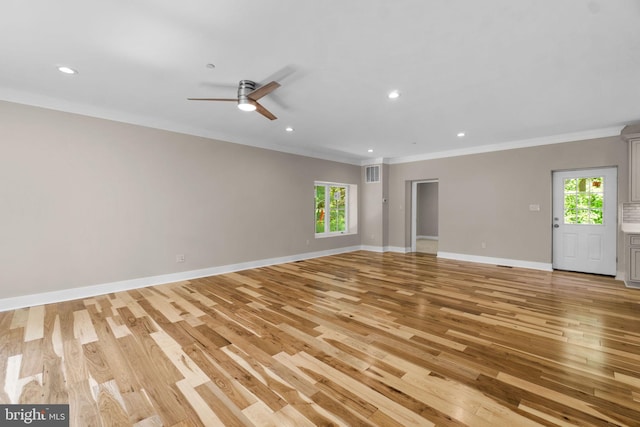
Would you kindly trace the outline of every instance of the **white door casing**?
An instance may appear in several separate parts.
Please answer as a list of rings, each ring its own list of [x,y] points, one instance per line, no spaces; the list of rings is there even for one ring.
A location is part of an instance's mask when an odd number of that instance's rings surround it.
[[[601,169],[591,169],[553,172],[553,216],[552,220],[553,240],[553,268],[557,269],[607,275],[616,275],[617,269],[616,263],[617,251],[617,168],[603,168]],[[565,201],[573,197],[571,192],[565,194],[565,182],[574,179],[585,188],[575,190],[577,195],[583,200],[602,197],[602,223],[587,223],[583,219],[574,220],[570,210],[565,218]],[[602,191],[594,185],[590,187],[592,179],[602,177],[601,187]],[[584,214],[590,209],[576,209]],[[599,192],[590,196],[590,189]],[[571,206],[569,200],[566,206]]]

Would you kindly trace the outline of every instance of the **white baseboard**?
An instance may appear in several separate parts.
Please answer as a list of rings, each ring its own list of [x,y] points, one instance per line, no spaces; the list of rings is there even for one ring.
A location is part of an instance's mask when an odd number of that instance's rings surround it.
[[[405,253],[409,253],[411,252],[411,248],[409,247],[402,247],[388,246],[386,247],[385,248],[385,252]]]
[[[279,264],[362,250],[381,253],[387,252],[404,253],[410,253],[412,248],[389,246],[382,247],[361,245],[334,249],[259,260],[208,268],[133,279],[95,285],[0,299],[0,312],[10,310],[77,299],[89,298],[101,295],[162,284],[194,279]],[[441,258],[489,264],[502,265],[548,271],[552,270],[551,264],[477,256],[444,252],[438,252],[437,256]]]
[[[71,300],[89,298],[110,293],[187,280],[239,271],[244,270],[333,255],[361,250],[362,246],[353,246],[328,250],[260,260],[215,267],[126,280],[121,281],[88,286],[0,299],[0,312],[22,308]]]
[[[389,252],[403,253],[407,253],[411,252],[410,248],[399,247],[391,246],[383,246],[385,247],[378,246],[362,245],[359,250],[362,250],[380,253]]]
[[[418,235],[417,234],[416,239],[421,240],[439,240],[439,236],[430,236],[422,235]]]
[[[362,245],[360,248],[360,250],[368,251],[373,252],[381,253],[385,252],[384,248],[380,246]]]
[[[447,259],[472,262],[486,264],[500,265],[504,266],[524,268],[546,271],[552,271],[552,264],[519,260],[500,258],[489,257],[472,255],[446,252],[442,252],[438,251],[437,257]]]
[[[626,273],[622,271],[618,271],[616,276],[615,279],[623,282],[625,287],[630,288],[636,289],[640,289],[640,284],[638,284],[634,282],[628,282],[626,279]]]

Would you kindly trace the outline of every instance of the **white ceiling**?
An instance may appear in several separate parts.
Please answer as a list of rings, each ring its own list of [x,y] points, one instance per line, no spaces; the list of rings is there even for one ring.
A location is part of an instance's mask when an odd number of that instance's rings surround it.
[[[322,0],[99,0],[3,0],[0,6],[0,99],[52,108],[273,149],[360,164],[385,159],[392,162],[617,134],[622,126],[640,120],[640,0]],[[241,112],[232,103],[186,101],[187,97],[236,97],[237,82],[245,78],[263,84],[276,79],[283,86],[260,101],[279,118],[271,122],[256,113]],[[56,71],[59,64],[77,69],[80,74],[69,76]],[[401,92],[400,98],[390,101],[386,94],[394,88]],[[464,139],[455,135],[464,130]],[[289,125],[295,132],[283,131]]]

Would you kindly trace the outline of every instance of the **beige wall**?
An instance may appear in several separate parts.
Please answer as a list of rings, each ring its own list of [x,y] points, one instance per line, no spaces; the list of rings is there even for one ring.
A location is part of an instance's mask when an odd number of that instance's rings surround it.
[[[382,222],[381,226],[382,238],[382,245],[385,250],[389,247],[389,229],[386,225],[389,220],[389,205],[388,201],[390,188],[389,190],[390,165],[386,164],[383,164],[381,169],[382,169],[382,201],[381,199],[382,207]]]
[[[4,102],[0,102],[0,280],[3,298],[192,270],[359,245],[360,235],[314,239],[313,180],[360,184],[360,167],[244,146],[104,120]],[[176,263],[176,254],[185,254],[186,263]]]
[[[388,226],[387,228],[389,210],[388,201],[389,185],[388,187],[389,167],[386,163],[380,166],[380,181],[375,183],[366,183],[365,171],[367,166],[362,167],[361,181],[362,183],[362,194],[360,210],[362,222],[361,234],[362,244],[370,249],[382,250],[388,246]]]
[[[610,166],[618,166],[619,202],[627,201],[628,185],[627,145],[617,137],[383,166],[381,184],[364,184],[364,168],[39,108],[0,102],[0,278],[4,298],[322,251],[357,246],[401,248],[410,247],[411,181],[437,179],[439,190],[439,251],[544,263],[551,263],[551,171],[556,170]],[[358,184],[359,234],[315,240],[312,209],[314,180]],[[186,263],[176,263],[176,254],[185,254]],[[539,213],[527,210],[533,203],[541,205]],[[619,237],[619,254],[624,240]]]
[[[380,169],[381,175],[381,181],[374,183],[366,183],[365,174],[366,166],[361,168],[362,172],[361,177],[362,187],[361,185],[362,202],[360,208],[361,228],[360,228],[362,244],[368,246],[383,247],[383,226],[384,222],[383,217],[383,188],[382,179],[384,179],[384,172],[382,166]]]
[[[611,166],[618,166],[618,203],[628,199],[628,166],[627,145],[618,137],[598,139],[431,160],[391,165],[390,174],[390,209],[388,226],[391,246],[410,247],[410,184],[412,180],[439,179],[439,251],[471,255],[546,263],[551,263],[551,174],[556,170]],[[540,212],[529,212],[529,204],[540,204]],[[621,254],[622,237],[620,235],[618,253]],[[483,240],[487,247],[481,248]]]

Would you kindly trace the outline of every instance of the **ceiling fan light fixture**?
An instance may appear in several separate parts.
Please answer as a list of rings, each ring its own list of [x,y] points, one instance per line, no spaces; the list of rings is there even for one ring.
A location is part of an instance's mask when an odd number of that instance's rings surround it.
[[[257,106],[248,99],[239,99],[238,102],[238,108],[243,111],[251,112],[256,110]]]

